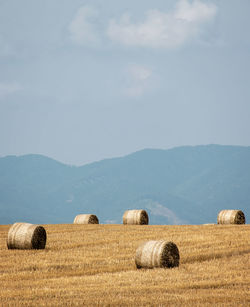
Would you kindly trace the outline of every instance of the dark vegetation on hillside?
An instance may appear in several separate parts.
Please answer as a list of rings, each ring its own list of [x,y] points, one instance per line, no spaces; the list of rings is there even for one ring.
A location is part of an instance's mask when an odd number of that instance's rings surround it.
[[[21,221],[36,223],[72,223],[75,216],[80,213],[92,213],[98,216],[100,223],[121,223],[123,212],[128,209],[145,209],[149,212],[150,224],[194,224],[216,222],[218,212],[223,209],[241,209],[245,214],[247,221],[250,214],[250,147],[209,145],[205,146],[183,147],[166,150],[146,149],[124,157],[105,160],[80,167],[68,166],[41,155],[9,156],[0,159],[0,224],[5,224]]]

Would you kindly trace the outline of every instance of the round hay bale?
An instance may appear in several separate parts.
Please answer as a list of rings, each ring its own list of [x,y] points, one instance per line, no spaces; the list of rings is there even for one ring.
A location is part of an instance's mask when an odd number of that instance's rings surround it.
[[[147,225],[149,221],[148,215],[146,211],[144,210],[128,210],[124,212],[123,219],[123,224],[138,225]]]
[[[245,224],[245,218],[244,213],[240,210],[223,210],[219,212],[217,219],[217,224]]]
[[[135,261],[137,269],[144,268],[171,268],[179,266],[179,261],[180,257],[178,248],[175,243],[162,240],[157,241],[148,241],[142,244],[138,247],[136,251]]]
[[[99,221],[96,215],[90,214],[80,214],[75,217],[74,222],[76,224],[99,224]]]
[[[41,226],[28,223],[14,223],[10,228],[8,232],[7,243],[8,250],[9,249],[43,249],[45,248],[47,235],[46,234],[46,230]]]

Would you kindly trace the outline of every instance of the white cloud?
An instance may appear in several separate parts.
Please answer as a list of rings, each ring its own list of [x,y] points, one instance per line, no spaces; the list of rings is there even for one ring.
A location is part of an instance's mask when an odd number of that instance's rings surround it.
[[[144,22],[133,23],[129,15],[123,14],[120,20],[118,21],[114,19],[110,21],[107,31],[107,34],[110,39],[123,45],[156,48],[171,48],[180,46],[190,39],[198,35],[202,25],[212,20],[216,14],[217,8],[214,4],[204,3],[199,0],[195,0],[191,2],[187,0],[180,0],[177,4],[175,10],[169,13],[165,13],[155,9],[146,12],[146,17]]]
[[[150,80],[152,76],[152,71],[148,68],[143,66],[135,65],[130,65],[126,72],[126,79],[125,86],[126,84],[125,93],[126,95],[134,97],[142,96],[149,88],[151,84]]]
[[[214,4],[204,3],[199,0],[196,0],[191,3],[188,2],[190,1],[184,0],[180,0],[177,5],[175,14],[175,18],[185,20],[188,22],[205,22],[210,20],[215,16],[217,9],[215,5]]]
[[[21,85],[15,82],[13,83],[0,83],[0,98],[5,97],[7,95],[14,93],[23,89]]]
[[[99,40],[95,26],[95,22],[97,17],[98,17],[98,12],[93,8],[89,6],[84,6],[80,8],[79,8],[77,12],[75,17],[69,26],[70,36],[71,40],[77,44],[81,45],[88,44],[94,44],[98,43]]]

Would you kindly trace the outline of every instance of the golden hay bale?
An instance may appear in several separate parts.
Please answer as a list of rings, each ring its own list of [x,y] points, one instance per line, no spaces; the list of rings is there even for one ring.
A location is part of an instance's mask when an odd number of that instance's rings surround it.
[[[140,225],[147,225],[149,221],[148,215],[146,211],[144,210],[128,210],[124,212],[123,219],[123,224]]]
[[[170,268],[174,267],[179,266],[179,261],[180,257],[178,248],[175,243],[162,240],[157,241],[151,240],[153,241],[148,241],[142,244],[138,247],[136,251],[135,261],[137,269],[144,268]]]
[[[217,219],[217,223],[220,224],[245,224],[245,218],[244,213],[240,210],[223,210],[219,212]]]
[[[74,222],[76,224],[99,224],[99,221],[96,215],[90,214],[80,214],[75,217]]]
[[[46,240],[47,236],[44,227],[41,226],[28,223],[14,223],[10,228],[8,232],[7,243],[8,250],[9,249],[44,249],[46,244]]]

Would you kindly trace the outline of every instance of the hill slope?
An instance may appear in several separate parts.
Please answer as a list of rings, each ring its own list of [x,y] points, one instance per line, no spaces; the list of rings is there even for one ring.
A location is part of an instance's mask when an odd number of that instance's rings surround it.
[[[207,146],[185,147],[176,148],[169,150],[158,150],[146,149],[124,157],[105,160],[80,167],[68,166],[43,156],[37,155],[28,155],[19,157],[11,156],[0,158],[0,223],[4,224],[22,220],[37,223],[71,223],[76,214],[83,213],[92,213],[97,214],[101,223],[121,223],[123,213],[126,209],[143,208],[150,212],[150,224],[196,224],[216,221],[217,213],[222,209],[238,208],[244,211],[246,217],[250,216],[250,147],[209,145]]]

